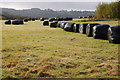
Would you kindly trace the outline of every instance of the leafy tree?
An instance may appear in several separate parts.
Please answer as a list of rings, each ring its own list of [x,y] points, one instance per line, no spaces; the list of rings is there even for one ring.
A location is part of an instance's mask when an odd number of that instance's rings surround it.
[[[114,2],[107,4],[109,3],[101,3],[97,6],[96,11],[96,17],[99,18],[120,18],[120,11],[119,13],[120,9],[120,1],[116,2]]]

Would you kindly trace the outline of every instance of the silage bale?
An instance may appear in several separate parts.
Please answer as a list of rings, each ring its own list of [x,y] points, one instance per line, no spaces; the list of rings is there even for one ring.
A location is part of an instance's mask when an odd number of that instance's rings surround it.
[[[51,21],[55,21],[57,19],[53,18],[51,18],[47,19],[51,22]]]
[[[79,19],[82,19],[84,17],[80,16],[79,15]]]
[[[89,18],[87,16],[83,16],[83,18]]]
[[[28,21],[31,21],[33,19],[29,18],[28,17]]]
[[[111,26],[113,27],[109,27],[108,32],[108,39],[110,43],[119,44],[120,44],[120,26]]]
[[[64,19],[62,18],[57,18],[57,21],[62,21]]]
[[[63,18],[64,21],[69,21],[74,19],[70,17],[69,17]]]
[[[19,24],[24,24],[23,20],[19,20]]]
[[[11,24],[11,20],[7,20],[6,19],[5,24]]]
[[[35,20],[39,20],[39,18],[35,18]]]
[[[44,21],[44,18],[40,18],[40,21]]]
[[[108,29],[110,26],[106,24],[100,24],[102,25],[97,25],[93,27],[93,38],[98,39],[108,39],[107,35],[108,33]]]
[[[73,30],[75,31],[73,32],[79,33],[79,25],[81,24],[76,24],[78,23],[74,24]]]
[[[35,21],[35,18],[30,19],[33,21]]]
[[[61,25],[61,27],[63,30],[66,24],[67,23],[69,22],[62,22]]]
[[[69,17],[68,20],[73,20],[73,18],[71,17]]]
[[[22,20],[25,22],[28,22],[28,19],[26,18]]]
[[[16,19],[12,21],[12,24],[15,25],[24,24],[23,20],[20,20]]]
[[[65,31],[68,31],[73,32],[74,31],[73,28],[75,23],[71,23],[70,22],[66,23],[66,24],[64,28]]]
[[[57,25],[57,27],[61,27],[62,22],[58,22]]]
[[[19,22],[17,20],[13,20],[12,23],[14,25],[19,25]]]
[[[86,16],[89,18],[93,18],[95,16]]]
[[[89,23],[87,26],[86,30],[86,34],[88,37],[92,37],[93,35],[93,27],[96,25],[101,25],[97,23]]]
[[[44,21],[43,24],[45,26],[49,26],[49,21]]]
[[[86,34],[86,28],[89,23],[81,23],[79,26],[79,32],[83,34]]]
[[[56,20],[55,22],[51,22],[50,25],[51,28],[56,28],[57,27],[57,23],[58,23]]]

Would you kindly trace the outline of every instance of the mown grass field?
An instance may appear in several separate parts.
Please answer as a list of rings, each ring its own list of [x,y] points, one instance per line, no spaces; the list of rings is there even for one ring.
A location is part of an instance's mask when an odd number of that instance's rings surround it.
[[[94,39],[91,37],[86,37],[86,35],[78,33],[69,32],[65,32],[65,31],[59,28],[49,28],[49,26],[42,26],[42,22],[38,21],[32,21],[28,22],[23,25],[5,25],[3,20],[2,23],[3,27],[2,28],[2,39],[3,43],[2,44],[2,77],[8,77],[8,76],[16,78],[23,78],[27,77],[31,78],[40,77],[46,77],[65,78],[117,78],[118,76],[118,45],[116,44],[111,44],[106,40]],[[116,21],[97,21],[97,23],[108,24],[112,25],[116,25],[119,23]],[[72,22],[80,23],[77,19]]]

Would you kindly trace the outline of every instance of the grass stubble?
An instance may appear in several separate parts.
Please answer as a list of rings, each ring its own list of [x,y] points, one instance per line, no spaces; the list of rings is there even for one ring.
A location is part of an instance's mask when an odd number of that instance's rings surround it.
[[[118,76],[118,45],[114,44],[110,44],[107,40],[94,39],[83,34],[70,32],[66,32],[63,30],[59,28],[50,28],[47,26],[42,26],[42,22],[38,21],[31,21],[22,25],[5,25],[2,20],[3,25],[2,30],[2,77],[26,78],[42,78],[46,77],[51,78],[117,78]],[[96,23],[98,23],[114,25],[118,25],[116,21],[100,21]],[[78,23],[77,20],[72,21]]]

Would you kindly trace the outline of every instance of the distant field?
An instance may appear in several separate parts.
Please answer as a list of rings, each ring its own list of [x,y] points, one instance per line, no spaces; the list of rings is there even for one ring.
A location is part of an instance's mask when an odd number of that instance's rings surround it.
[[[3,37],[2,35],[3,45],[2,52],[3,56],[2,59],[2,63],[3,69],[2,67],[3,74],[2,72],[2,77],[7,77],[9,76],[17,78],[34,77],[45,77],[66,78],[117,78],[118,76],[118,67],[117,69],[118,63],[118,45],[114,44],[110,44],[107,40],[94,39],[91,37],[86,37],[86,35],[78,33],[68,32],[65,31],[59,28],[49,28],[49,26],[42,26],[42,22],[38,21],[31,21],[22,25],[5,25],[2,20],[3,25],[2,30]],[[97,23],[115,25],[119,24],[118,23],[118,21],[97,21]],[[80,23],[77,19],[72,22]]]

